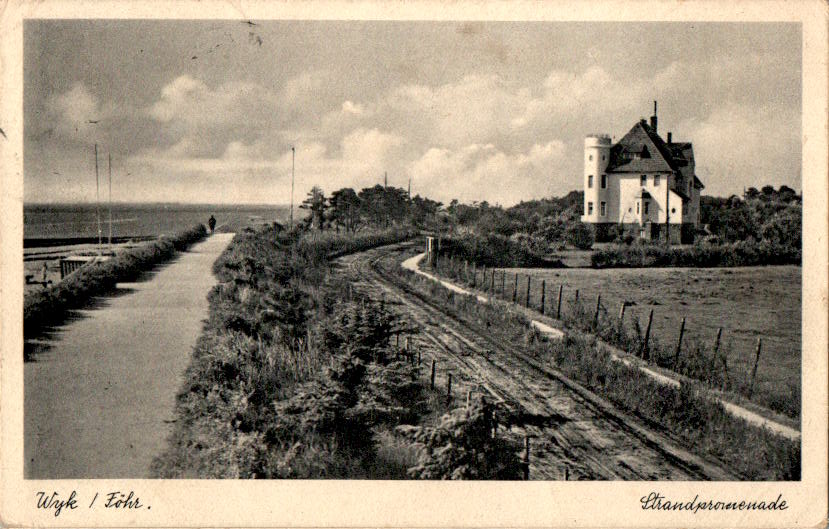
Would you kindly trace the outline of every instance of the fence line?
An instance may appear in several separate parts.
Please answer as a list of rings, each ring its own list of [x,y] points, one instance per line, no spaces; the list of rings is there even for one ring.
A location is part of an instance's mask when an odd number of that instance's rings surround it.
[[[707,350],[711,355],[711,361],[722,366],[721,376],[717,367],[710,375],[713,379],[705,379],[684,373],[683,366],[687,372],[694,357],[682,355],[687,327],[687,316],[682,317],[675,349],[666,352],[664,345],[654,348],[652,333],[654,309],[650,309],[644,335],[629,336],[625,328],[626,307],[630,304],[624,300],[621,305],[617,322],[613,322],[602,302],[602,291],[597,294],[595,309],[592,314],[584,311],[580,301],[580,291],[576,288],[570,301],[571,309],[565,313],[562,307],[565,303],[565,283],[561,282],[555,302],[555,320],[569,320],[568,324],[602,335],[609,331],[602,325],[605,321],[611,324],[609,342],[649,362],[669,367],[677,373],[708,382],[712,385],[721,386],[722,392],[731,389],[751,399],[755,390],[757,374],[760,364],[762,338],[758,338],[751,374],[741,391],[738,382],[729,376],[727,355],[721,351],[723,328],[718,328],[712,349]],[[512,289],[507,289],[507,272],[502,268],[500,293],[496,287],[496,272],[492,266],[488,271],[486,266],[481,267],[481,278],[478,280],[478,267],[475,261],[471,262],[471,278],[469,273],[470,263],[450,257],[437,262],[433,269],[437,275],[447,275],[473,288],[480,288],[492,298],[497,298],[538,311],[542,315],[552,314],[552,307],[547,311],[547,291],[546,278],[541,281],[541,292],[539,305],[533,305],[532,274],[513,273]],[[519,283],[526,281],[526,291],[523,300],[518,297]],[[638,316],[634,324],[638,330]],[[699,349],[700,353],[706,354],[705,349]]]

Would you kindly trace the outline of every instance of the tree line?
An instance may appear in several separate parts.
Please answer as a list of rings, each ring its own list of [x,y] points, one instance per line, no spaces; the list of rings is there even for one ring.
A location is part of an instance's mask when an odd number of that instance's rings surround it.
[[[351,188],[342,188],[326,196],[323,190],[318,186],[313,187],[299,208],[307,211],[308,215],[303,221],[307,227],[320,230],[333,230],[338,232],[355,233],[366,227],[381,227],[385,228],[404,225],[425,228],[432,226],[437,220],[442,203],[418,195],[411,197],[405,189],[378,185],[367,187],[358,192]]]

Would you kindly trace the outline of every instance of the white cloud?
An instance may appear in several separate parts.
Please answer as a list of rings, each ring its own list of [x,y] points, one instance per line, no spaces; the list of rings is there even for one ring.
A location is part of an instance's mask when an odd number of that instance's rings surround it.
[[[110,117],[111,111],[103,108],[98,98],[92,94],[86,86],[81,83],[75,83],[69,91],[51,97],[47,102],[47,108],[51,118],[56,125],[56,130],[64,136],[83,141],[94,141],[94,134],[96,130],[102,127],[102,122]]]
[[[352,101],[348,100],[342,103],[342,112],[349,114],[361,114],[364,112],[364,108],[361,104],[357,103],[353,103]]]
[[[797,112],[779,110],[768,106],[752,107],[744,105],[729,105],[718,108],[703,119],[688,119],[679,126],[687,135],[687,139],[693,142],[697,173],[706,186],[705,194],[726,195],[737,192],[743,187],[757,187],[767,184],[777,186],[784,184],[800,190],[800,156],[801,142],[800,117]]]
[[[472,144],[458,149],[440,148],[431,148],[409,165],[408,170],[413,178],[413,185],[425,195],[447,202],[454,198],[464,201],[486,200],[493,203],[511,204],[523,200],[548,196],[566,187],[554,177],[556,167],[560,167],[567,154],[566,145],[559,141],[555,140],[544,144],[534,144],[526,151],[513,154],[505,153],[491,144]]]

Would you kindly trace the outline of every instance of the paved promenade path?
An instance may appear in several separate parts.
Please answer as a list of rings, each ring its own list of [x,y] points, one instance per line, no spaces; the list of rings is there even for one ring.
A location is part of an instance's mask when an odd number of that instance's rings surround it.
[[[216,282],[211,270],[212,264],[232,239],[233,234],[215,234],[152,272],[149,279],[135,283],[119,283],[117,294],[100,298],[96,308],[80,311],[80,318],[63,326],[24,369],[25,478],[147,478],[152,458],[161,453],[171,430],[176,393],[183,382],[182,376],[208,313],[207,294]]]

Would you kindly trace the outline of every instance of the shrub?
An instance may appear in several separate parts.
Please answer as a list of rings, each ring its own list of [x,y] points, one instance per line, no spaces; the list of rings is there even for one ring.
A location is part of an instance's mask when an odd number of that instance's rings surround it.
[[[567,227],[565,231],[565,239],[567,243],[581,250],[586,250],[591,249],[595,241],[595,235],[593,229],[590,225],[580,222],[574,222]]]
[[[531,240],[526,237],[519,237],[511,238],[497,234],[491,233],[484,236],[473,234],[456,235],[441,240],[440,252],[442,256],[451,256],[457,259],[476,263],[480,266],[497,267],[528,267],[543,266],[548,267],[563,266],[559,261],[552,261],[547,259],[539,252],[537,240]]]
[[[32,336],[48,325],[54,325],[63,321],[66,311],[82,307],[94,296],[108,292],[115,288],[116,283],[135,280],[142,272],[173,257],[177,251],[181,251],[206,236],[208,230],[202,225],[198,225],[190,229],[169,237],[163,236],[156,240],[119,253],[109,260],[96,262],[82,267],[55,285],[43,290],[27,293],[24,298],[23,322],[24,321],[24,336]]]
[[[768,265],[801,264],[801,250],[793,246],[779,244],[763,240],[759,242],[747,241],[725,244],[713,244],[703,241],[692,246],[670,247],[644,244],[630,247],[619,245],[609,246],[593,252],[591,256],[591,266],[595,268],[636,267],[722,267]]]
[[[397,431],[420,448],[417,465],[410,468],[408,472],[411,477],[419,479],[476,479],[515,480],[521,478],[521,465],[517,456],[518,448],[504,439],[492,436],[492,410],[487,406],[479,403],[469,408],[455,408],[441,418],[440,423],[434,427],[399,427]]]

